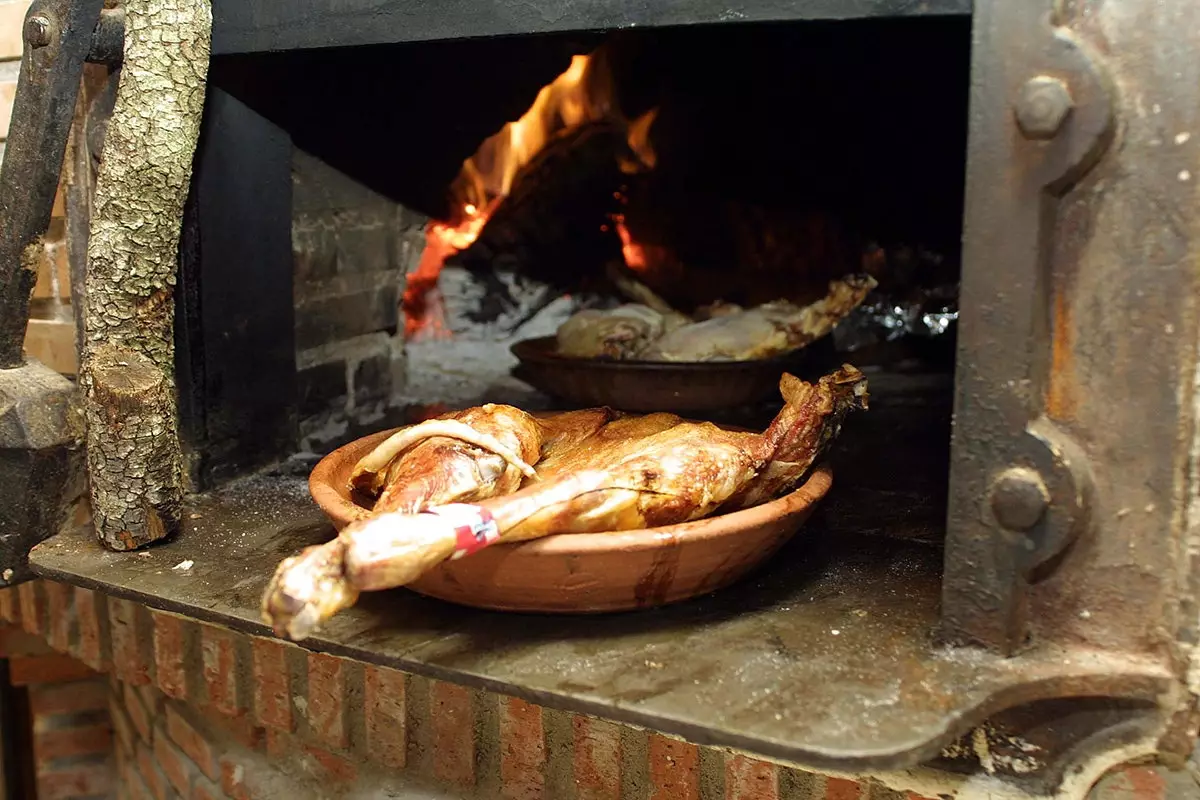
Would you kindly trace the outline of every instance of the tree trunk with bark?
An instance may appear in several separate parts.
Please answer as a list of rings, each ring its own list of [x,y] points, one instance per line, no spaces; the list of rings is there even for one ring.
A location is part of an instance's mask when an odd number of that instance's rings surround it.
[[[179,528],[182,488],[173,343],[174,290],[182,215],[201,118],[210,50],[211,8],[208,0],[126,0],[126,36],[123,65],[113,113],[107,128],[92,212],[85,297],[85,335],[81,382],[84,390],[91,494],[97,537],[110,549],[130,550],[171,534]]]

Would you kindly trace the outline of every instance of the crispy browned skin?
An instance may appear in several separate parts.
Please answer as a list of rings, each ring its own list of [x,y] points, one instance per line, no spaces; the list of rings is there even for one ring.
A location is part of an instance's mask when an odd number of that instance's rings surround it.
[[[762,469],[725,503],[723,511],[751,507],[781,496],[797,487],[814,462],[838,435],[845,413],[852,408],[867,409],[868,398],[866,381],[858,370],[845,367],[812,385],[785,373],[779,386],[785,401],[785,407],[762,435],[772,452]]]
[[[558,533],[600,532],[666,525],[700,518],[723,507],[736,508],[762,501],[795,485],[836,432],[846,411],[866,404],[866,382],[859,370],[846,366],[812,386],[786,374],[780,384],[787,405],[763,434],[726,431],[708,423],[690,423],[668,414],[621,418],[602,424],[609,412],[603,409],[540,425],[547,444],[536,475],[517,492],[478,501],[495,519],[502,542],[520,541]],[[281,564],[264,597],[263,615],[278,633],[300,639],[363,591],[405,585],[453,554],[457,538],[444,522],[428,515],[386,513],[349,525],[326,550],[338,549],[338,557],[311,558],[310,550]]]
[[[373,514],[393,511],[415,513],[430,505],[474,501],[517,490],[524,476],[501,456],[460,440],[439,436],[419,443],[392,461],[385,472],[384,487],[373,508]],[[490,404],[445,415],[439,418],[457,420],[480,432],[491,435],[532,465],[539,460],[544,430],[531,415],[512,406]]]

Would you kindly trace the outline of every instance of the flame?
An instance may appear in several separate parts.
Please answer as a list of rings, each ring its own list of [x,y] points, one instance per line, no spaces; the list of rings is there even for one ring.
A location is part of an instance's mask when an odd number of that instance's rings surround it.
[[[494,198],[507,196],[520,169],[529,163],[555,133],[607,118],[611,112],[612,89],[604,69],[591,69],[592,59],[587,55],[575,55],[568,68],[551,83],[541,89],[529,109],[517,120],[506,125],[498,132],[483,142],[474,155],[465,161],[459,176],[452,188],[453,195],[464,205],[487,206]]]
[[[632,270],[640,272],[648,267],[649,260],[644,247],[641,243],[634,241],[625,223],[624,215],[615,215],[613,218],[615,227],[622,244],[622,252],[625,264]]]
[[[612,216],[613,223],[621,242],[623,259],[628,268],[646,278],[657,276],[661,278],[679,271],[681,266],[677,264],[670,250],[666,247],[637,241],[630,232],[622,214]]]
[[[426,226],[426,246],[416,269],[409,273],[403,302],[406,335],[447,336],[434,292],[439,274],[446,259],[470,246],[480,234],[492,212],[509,193],[518,174],[555,136],[583,125],[607,120],[624,125],[632,158],[622,157],[620,167],[628,173],[654,167],[655,156],[648,137],[657,112],[653,109],[633,121],[625,120],[615,106],[613,85],[607,67],[592,55],[576,55],[564,72],[540,91],[527,112],[484,141],[475,153],[465,161],[450,189],[454,207],[454,221],[433,221]]]
[[[407,337],[411,338],[420,331],[424,331],[432,338],[444,338],[449,335],[441,321],[440,304],[436,304],[436,295],[430,293],[436,288],[437,280],[446,259],[469,246],[478,236],[491,213],[491,207],[481,210],[471,203],[463,208],[463,218],[456,225],[432,220],[426,227],[426,244],[416,268],[408,274],[402,305],[405,317],[405,332]]]

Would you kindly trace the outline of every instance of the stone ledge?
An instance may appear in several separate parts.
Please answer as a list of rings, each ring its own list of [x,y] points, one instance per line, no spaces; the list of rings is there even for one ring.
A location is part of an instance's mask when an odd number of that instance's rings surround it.
[[[635,800],[644,797],[815,800],[826,797],[921,800],[921,795],[885,789],[878,784],[837,779],[581,715],[560,712],[514,698],[303,649],[287,643],[247,635],[88,590],[40,580],[0,592],[0,618],[42,638],[52,636],[55,648],[110,674],[112,726],[122,784],[137,797],[275,797],[286,787],[371,787],[372,791],[430,786],[460,797]],[[301,775],[287,775],[286,764],[301,765]],[[49,597],[57,596],[55,616],[48,614]]]
[[[302,725],[298,709],[252,693],[256,662],[260,676],[275,669],[293,690],[307,681],[307,650],[526,700],[540,706],[602,718],[817,769],[856,773],[908,768],[935,757],[974,721],[1031,697],[1087,692],[1150,703],[1174,679],[1163,664],[1067,652],[1033,652],[1015,660],[940,649],[929,638],[938,618],[940,553],[935,548],[876,537],[830,536],[817,518],[756,577],[709,596],[662,609],[579,618],[485,612],[443,604],[404,590],[369,593],[298,648],[271,638],[259,615],[260,592],[281,558],[331,537],[331,528],[311,502],[302,476],[260,475],[187,500],[187,528],[175,540],[131,555],[104,552],[85,529],[61,534],[34,548],[30,563],[44,577],[104,592],[107,615],[79,638],[108,648],[89,657],[109,657],[127,682],[159,681],[152,636],[142,633],[150,609],[180,615],[184,648],[224,635],[185,632],[199,621],[242,632],[224,647],[237,655],[237,681],[217,670],[226,685],[220,701]],[[45,591],[22,587],[19,605],[46,609]],[[181,691],[177,664],[168,673],[168,690]],[[84,603],[78,617],[90,614],[98,602]]]

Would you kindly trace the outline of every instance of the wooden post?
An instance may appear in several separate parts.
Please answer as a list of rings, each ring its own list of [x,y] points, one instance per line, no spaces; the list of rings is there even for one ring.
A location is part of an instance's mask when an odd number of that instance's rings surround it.
[[[89,474],[96,532],[103,545],[116,550],[130,550],[173,533],[179,526],[182,484],[174,373],[173,300],[182,216],[202,114],[210,50],[211,10],[208,0],[125,0],[126,34],[123,66],[96,186],[88,251],[84,349],[80,380],[85,393]]]

